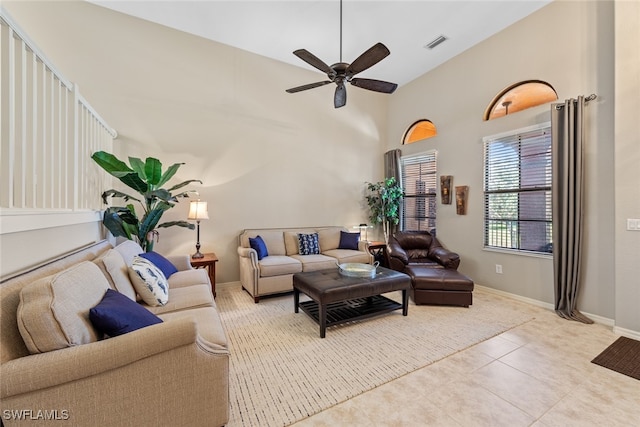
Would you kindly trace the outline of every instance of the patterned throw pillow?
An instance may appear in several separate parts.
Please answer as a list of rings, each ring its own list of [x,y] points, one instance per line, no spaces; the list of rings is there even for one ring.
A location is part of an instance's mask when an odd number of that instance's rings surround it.
[[[144,252],[138,255],[150,261],[163,272],[164,276],[168,279],[172,274],[178,271],[176,267],[166,258],[158,253],[153,251],[151,252]]]
[[[299,244],[299,255],[306,255],[319,254],[320,252],[318,233],[313,233],[311,234],[298,234]]]
[[[144,302],[151,306],[164,306],[168,301],[168,293],[169,285],[167,280],[161,270],[150,261],[139,256],[134,256],[131,266],[129,270],[129,275],[134,287]]]

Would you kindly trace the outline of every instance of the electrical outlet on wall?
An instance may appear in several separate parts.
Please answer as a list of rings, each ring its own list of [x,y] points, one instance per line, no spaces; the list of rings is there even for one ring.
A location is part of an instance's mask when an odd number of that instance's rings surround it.
[[[496,269],[496,273],[498,274],[502,274],[503,273],[502,269],[502,265],[500,264],[496,264],[495,269]]]

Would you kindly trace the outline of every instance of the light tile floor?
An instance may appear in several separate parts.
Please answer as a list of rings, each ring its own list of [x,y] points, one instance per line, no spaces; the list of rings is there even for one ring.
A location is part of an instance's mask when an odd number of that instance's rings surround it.
[[[335,406],[295,424],[294,427],[345,426],[529,426],[640,426],[640,381],[591,363],[592,359],[618,338],[609,327],[597,324],[587,325],[562,319],[551,311],[537,307],[536,319],[525,324]]]

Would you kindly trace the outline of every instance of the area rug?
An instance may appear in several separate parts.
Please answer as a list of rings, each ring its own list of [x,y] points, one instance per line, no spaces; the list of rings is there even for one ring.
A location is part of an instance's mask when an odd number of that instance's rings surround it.
[[[596,357],[591,362],[609,369],[631,377],[640,380],[640,341],[625,337],[620,337],[612,344]]]
[[[294,313],[292,294],[264,299],[257,304],[240,286],[228,285],[219,289],[216,301],[230,342],[230,427],[243,426],[286,426],[478,343],[533,319],[533,310],[526,304],[485,292],[474,291],[474,301],[472,307],[417,306],[411,303],[407,317],[402,316],[401,310],[366,320],[328,327],[325,339],[319,338],[319,326],[304,312]],[[384,295],[400,301],[401,292]]]

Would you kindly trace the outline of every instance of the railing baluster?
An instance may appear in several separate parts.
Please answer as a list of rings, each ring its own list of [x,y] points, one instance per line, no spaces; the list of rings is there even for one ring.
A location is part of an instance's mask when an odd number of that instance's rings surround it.
[[[98,210],[102,208],[98,192],[103,191],[112,179],[91,161],[90,155],[97,150],[111,151],[113,140],[117,135],[95,111],[81,95],[77,86],[62,77],[29,38],[0,6],[0,136],[2,143],[0,150],[0,223],[4,224],[3,217],[15,217],[15,213],[34,213],[39,210],[50,212],[66,212]],[[8,232],[3,228],[0,233]]]
[[[6,90],[3,90],[3,112],[4,110],[2,128],[5,129],[6,139],[4,134],[2,141],[8,141],[1,146],[2,175],[2,182],[4,183],[1,194],[2,200],[2,205],[10,208],[14,207],[14,163],[15,131],[15,46],[13,41],[14,37],[13,31],[10,27],[3,31],[2,48],[2,60],[4,64],[2,68],[3,74],[2,81],[3,87],[6,83]]]

